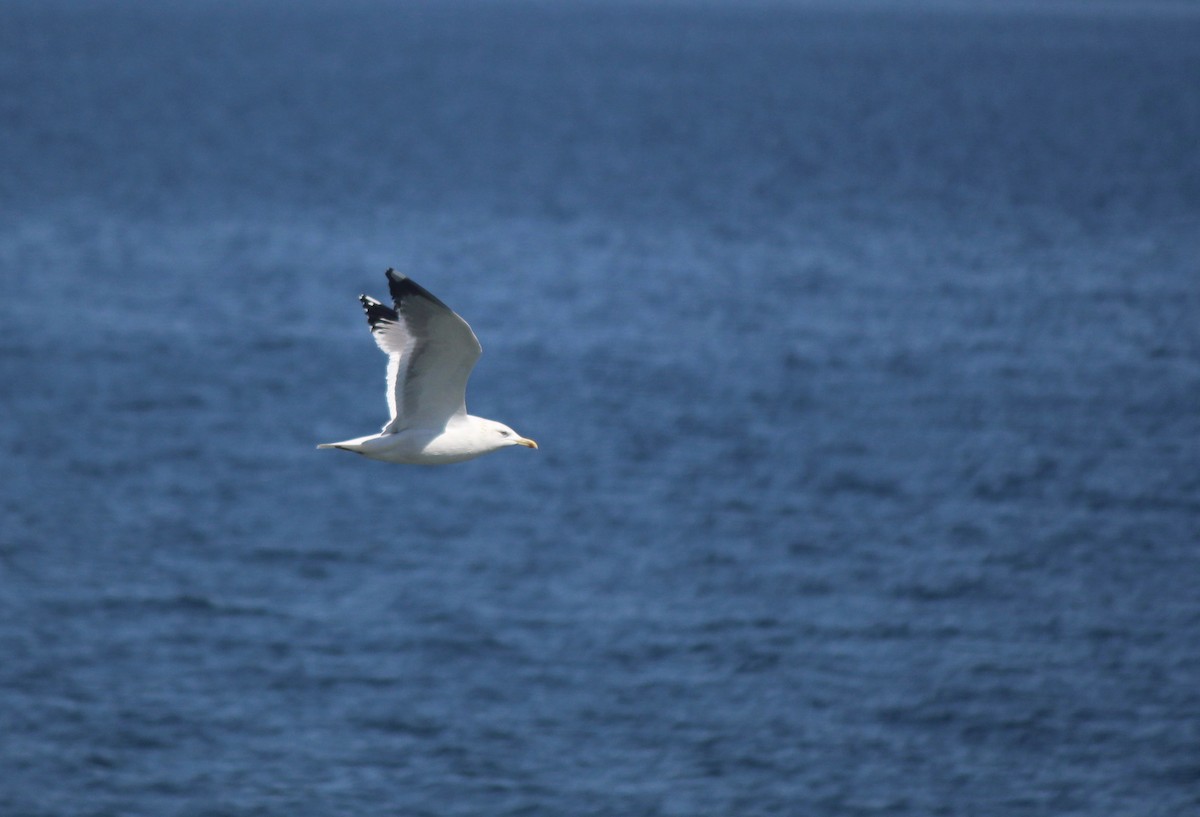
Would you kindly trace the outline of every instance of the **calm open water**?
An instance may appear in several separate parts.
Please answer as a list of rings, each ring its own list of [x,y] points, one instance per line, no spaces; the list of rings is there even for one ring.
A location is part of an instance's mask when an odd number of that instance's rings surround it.
[[[0,9],[0,815],[16,817],[262,815],[714,815],[1184,815],[1200,807],[1200,12],[1196,3],[894,4],[457,2],[325,4],[8,0]],[[385,293],[385,267],[405,269],[471,321],[487,350],[472,381],[471,410],[506,422],[542,444],[443,469],[392,467],[312,446],[375,430],[384,421],[383,365],[354,298]]]

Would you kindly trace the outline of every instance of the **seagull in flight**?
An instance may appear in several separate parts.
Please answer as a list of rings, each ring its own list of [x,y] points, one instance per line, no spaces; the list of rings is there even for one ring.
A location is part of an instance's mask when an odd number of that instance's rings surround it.
[[[392,308],[366,295],[359,296],[376,344],[388,355],[387,395],[390,417],[380,433],[339,442],[321,444],[316,447],[350,451],[371,459],[404,464],[437,465],[465,461],[512,445],[537,449],[537,442],[523,437],[504,424],[468,414],[464,403],[467,380],[483,349],[469,325],[441,301],[406,276],[388,268],[386,274],[393,303]]]

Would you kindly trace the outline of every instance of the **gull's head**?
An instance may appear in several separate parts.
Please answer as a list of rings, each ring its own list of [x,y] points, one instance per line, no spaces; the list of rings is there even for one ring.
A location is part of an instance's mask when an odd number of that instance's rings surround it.
[[[534,449],[538,448],[537,444],[534,440],[525,438],[520,435],[511,428],[501,423],[493,421],[489,421],[489,430],[491,434],[495,435],[495,443],[497,448],[508,446],[517,445],[523,446]]]

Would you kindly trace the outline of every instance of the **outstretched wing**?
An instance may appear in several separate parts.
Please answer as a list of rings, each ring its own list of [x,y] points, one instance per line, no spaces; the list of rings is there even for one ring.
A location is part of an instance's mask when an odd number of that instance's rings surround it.
[[[359,296],[377,345],[389,356],[387,379],[390,420],[382,429],[385,434],[408,428],[443,428],[455,414],[465,414],[465,391],[468,378],[482,351],[480,344],[467,323],[438,299],[406,276],[388,268],[386,273],[394,306],[390,308],[368,296]]]

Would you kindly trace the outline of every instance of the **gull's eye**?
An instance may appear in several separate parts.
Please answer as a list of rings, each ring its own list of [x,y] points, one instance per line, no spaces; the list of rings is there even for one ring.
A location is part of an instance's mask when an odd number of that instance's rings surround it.
[[[502,435],[500,436],[506,437],[510,436],[510,432],[503,430],[498,431]]]

